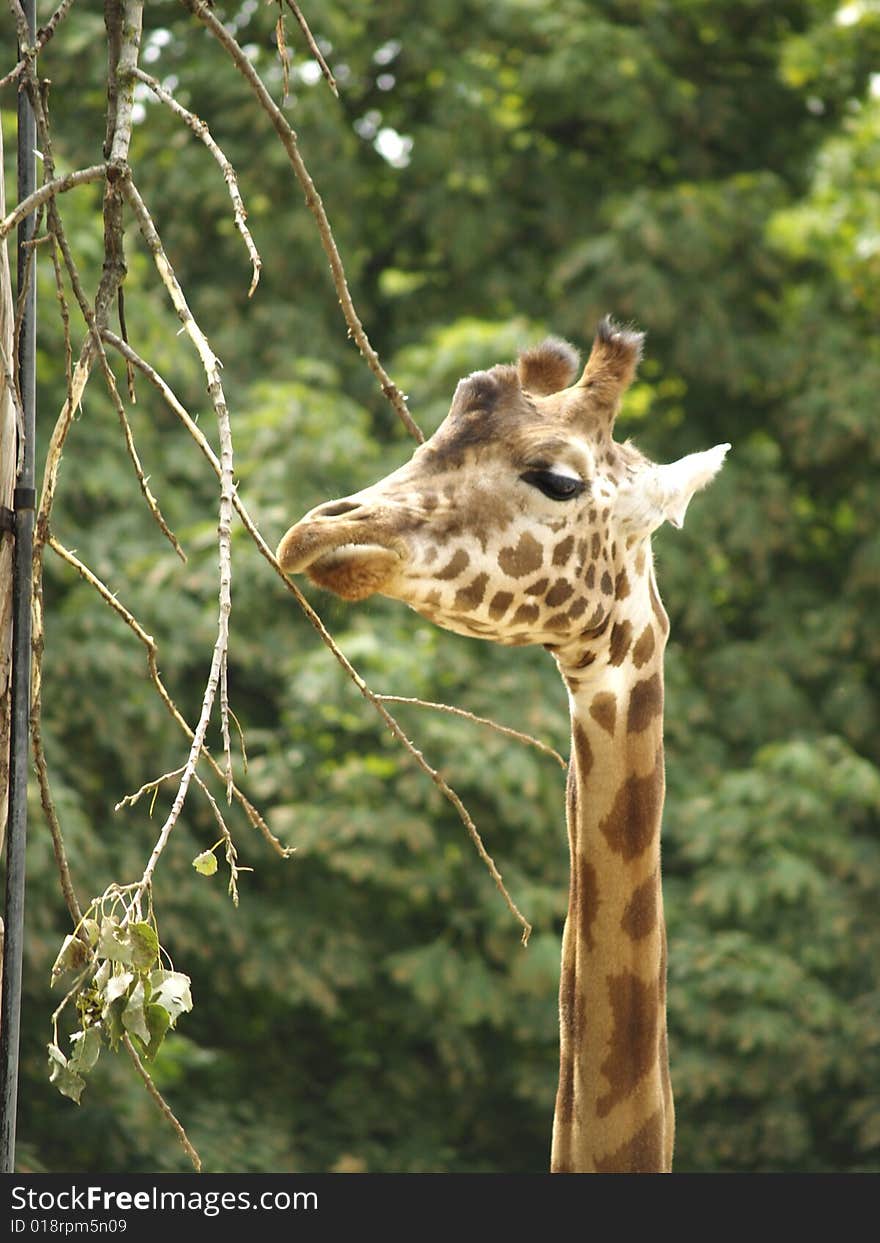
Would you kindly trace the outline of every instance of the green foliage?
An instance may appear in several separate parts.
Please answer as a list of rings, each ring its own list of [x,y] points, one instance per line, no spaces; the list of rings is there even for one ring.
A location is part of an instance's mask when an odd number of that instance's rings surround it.
[[[361,317],[426,432],[442,419],[457,378],[553,331],[585,346],[596,318],[610,310],[648,330],[647,357],[619,425],[659,461],[730,439],[730,463],[680,531],[657,534],[658,576],[674,628],[667,658],[667,799],[664,868],[670,949],[670,1037],[679,1169],[836,1171],[880,1168],[880,936],[874,909],[880,866],[878,430],[876,5],[822,0],[506,1],[436,5],[331,2],[310,17],[342,87],[334,102],[293,30],[289,114],[330,216]],[[192,861],[217,859],[214,814],[194,789],[157,872],[153,897],[175,978],[191,977],[194,1009],[122,931],[96,925],[70,940],[50,843],[33,796],[20,1133],[22,1165],[51,1170],[184,1170],[187,1164],[124,1059],[97,1052],[129,1031],[210,1170],[545,1170],[556,1076],[558,947],[568,888],[562,775],[554,762],[472,723],[399,706],[400,722],[465,799],[516,900],[536,926],[527,951],[453,810],[404,757],[239,528],[235,528],[230,693],[249,751],[235,776],[294,856],[282,862],[234,809],[229,818],[243,860],[240,907]],[[360,488],[405,459],[411,446],[348,341],[310,217],[271,129],[219,52],[172,0],[147,5],[143,63],[207,122],[235,166],[265,268],[255,299],[222,179],[201,144],[145,91],[131,152],[135,175],[198,318],[225,364],[241,494],[270,543],[314,503]],[[155,636],[162,673],[183,714],[195,720],[216,620],[215,478],[153,392],[140,383],[130,419],[151,485],[190,559],[181,566],[146,514],[109,405],[94,383],[66,448],[53,527]],[[81,897],[139,877],[171,795],[113,813],[122,796],[178,766],[186,743],[147,679],[143,649],[86,584],[51,557],[46,571],[45,741],[71,866]],[[460,704],[567,748],[566,698],[545,652],[501,649],[440,632],[394,603],[372,600],[354,609],[322,596],[318,607],[374,690]],[[40,63],[50,77],[61,170],[99,159],[104,93],[100,14],[75,6]],[[128,334],[212,433],[202,379],[133,231],[127,242]],[[72,1042],[64,1021],[45,1068],[50,972],[63,942],[59,966],[83,972],[97,948],[110,970]],[[43,440],[66,391],[51,265],[40,247],[40,423]],[[66,194],[63,218],[90,289],[102,260],[97,188]],[[224,9],[279,99],[273,10],[251,4]]]

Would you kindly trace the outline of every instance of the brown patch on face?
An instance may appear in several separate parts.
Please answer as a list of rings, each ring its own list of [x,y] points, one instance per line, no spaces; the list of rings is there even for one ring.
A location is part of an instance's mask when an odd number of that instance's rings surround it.
[[[656,870],[649,878],[635,889],[625,910],[621,922],[621,929],[634,941],[642,939],[655,929],[658,916],[659,876]]]
[[[579,597],[571,606],[567,612],[567,616],[570,621],[576,620],[586,611],[587,605],[587,600],[583,597]]]
[[[655,647],[655,638],[653,628],[650,623],[645,628],[633,648],[632,655],[633,663],[636,668],[641,668],[653,655]]]
[[[421,495],[420,499],[421,507],[426,513],[430,513],[437,508],[438,503],[438,499],[435,493],[431,492],[426,492]]]
[[[669,1168],[664,1149],[664,1132],[662,1111],[657,1109],[634,1135],[616,1150],[595,1161],[598,1173],[641,1173],[662,1172]]]
[[[436,559],[439,551],[435,545],[428,545],[425,550],[423,557],[424,565],[431,565]]]
[[[558,613],[549,617],[543,624],[545,629],[562,633],[568,629],[569,625],[569,617],[567,613]]]
[[[600,588],[603,594],[607,595],[611,595],[613,591],[613,584],[609,573],[606,570],[602,575],[600,583]]]
[[[546,604],[551,607],[557,607],[566,601],[573,594],[573,588],[569,581],[565,579],[558,579],[550,590],[546,596]]]
[[[639,1082],[655,1064],[658,1056],[658,1037],[659,1007],[655,980],[645,983],[631,971],[626,970],[617,975],[609,974],[606,978],[609,999],[613,1015],[613,1030],[610,1038],[607,1055],[600,1070],[609,1082],[609,1091],[597,1099],[597,1115],[604,1118],[614,1106],[631,1094]]]
[[[658,751],[654,769],[644,777],[630,776],[622,783],[611,809],[606,817],[598,825],[611,850],[628,862],[642,854],[659,830],[665,783],[662,751]]]
[[[596,570],[594,563],[591,563],[586,571],[585,581],[587,588],[591,590],[594,587]]]
[[[659,673],[655,673],[649,678],[636,683],[631,692],[627,720],[627,731],[631,733],[642,732],[663,710],[663,688]]]
[[[598,879],[595,867],[581,856],[577,862],[578,875],[577,898],[577,918],[580,931],[587,949],[592,950],[594,946],[592,928],[596,918],[600,901]]]
[[[433,577],[438,580],[447,581],[458,577],[468,566],[470,559],[469,555],[465,549],[459,548],[454,553],[452,557],[445,567],[441,570],[436,572]]]
[[[565,564],[568,560],[574,547],[574,537],[570,535],[558,543],[555,547],[553,551],[552,561],[554,566],[560,566]]]
[[[659,625],[662,634],[668,635],[670,627],[669,618],[657,592],[653,577],[649,581],[649,590],[652,608]]]
[[[488,573],[480,573],[471,583],[468,587],[458,590],[455,597],[454,608],[466,612],[471,611],[479,607],[484,597],[488,577]]]
[[[495,620],[499,620],[507,610],[512,602],[513,598],[513,593],[501,591],[495,594],[489,606],[489,612],[491,617]]]
[[[597,530],[593,533],[591,543],[591,554],[594,559],[599,557],[601,550],[601,538]]]
[[[615,598],[619,600],[625,599],[630,593],[630,586],[627,574],[625,568],[618,573],[615,582]]]
[[[584,781],[592,768],[593,762],[592,750],[586,733],[580,722],[575,721],[573,725],[572,738],[573,751],[576,762],[579,780]]]
[[[609,649],[609,663],[614,666],[621,665],[627,654],[631,642],[632,624],[626,620],[620,623],[615,623],[612,628]]]
[[[511,625],[529,625],[533,624],[537,621],[540,611],[538,605],[530,605],[522,604],[510,620]]]
[[[613,736],[616,722],[616,695],[611,692],[600,692],[594,696],[590,708],[590,716],[607,732]]]
[[[549,581],[548,577],[545,577],[538,580],[530,586],[525,589],[525,594],[532,595],[541,595],[547,588]]]
[[[504,573],[513,578],[520,578],[539,569],[543,563],[544,555],[542,547],[528,532],[523,532],[516,546],[502,549],[498,558],[500,567]]]
[[[593,651],[586,651],[577,662],[576,667],[582,669],[587,667],[595,662],[596,658],[596,653]]]

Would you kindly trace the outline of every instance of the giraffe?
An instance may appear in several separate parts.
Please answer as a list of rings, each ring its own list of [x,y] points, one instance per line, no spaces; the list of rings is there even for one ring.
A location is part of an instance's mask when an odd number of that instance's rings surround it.
[[[560,1069],[551,1148],[551,1172],[665,1172],[671,1169],[675,1125],[666,1037],[666,941],[660,869],[660,826],[665,786],[663,740],[663,656],[670,623],[656,588],[650,536],[665,520],[680,528],[692,496],[716,475],[730,446],[726,443],[666,465],[655,465],[631,444],[613,440],[614,419],[642,355],[643,334],[616,324],[608,315],[599,324],[584,371],[575,348],[555,337],[521,353],[515,365],[498,365],[459,381],[446,420],[406,464],[370,487],[313,509],[285,533],[276,554],[283,568],[354,602],[376,593],[398,599],[443,628],[507,645],[543,644],[553,657],[569,694],[572,740],[565,801],[571,868],[568,909],[563,935],[559,1000]]]

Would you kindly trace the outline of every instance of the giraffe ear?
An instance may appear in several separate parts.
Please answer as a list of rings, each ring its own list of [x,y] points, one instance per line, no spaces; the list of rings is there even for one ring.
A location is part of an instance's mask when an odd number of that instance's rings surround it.
[[[632,382],[641,357],[644,339],[643,333],[617,325],[610,316],[606,316],[599,324],[588,361],[577,387],[590,391],[590,395],[602,407],[610,408],[612,420],[620,398]]]
[[[561,339],[550,337],[537,346],[523,351],[518,355],[517,370],[522,388],[537,395],[551,395],[569,386],[576,376],[580,362],[580,356],[573,346]]]
[[[709,484],[721,468],[731,445],[725,442],[708,450],[691,454],[667,465],[651,466],[644,474],[637,475],[630,487],[620,493],[618,501],[618,513],[622,522],[635,531],[649,533],[667,521],[676,528],[682,528],[688,506],[695,493]]]

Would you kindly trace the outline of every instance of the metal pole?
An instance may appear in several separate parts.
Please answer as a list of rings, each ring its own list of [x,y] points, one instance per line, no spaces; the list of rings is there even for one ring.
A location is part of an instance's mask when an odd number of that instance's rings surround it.
[[[0,1019],[0,1172],[14,1172],[24,917],[25,874],[32,642],[31,608],[35,486],[34,455],[36,396],[35,377],[36,315],[36,285],[32,263],[21,324],[18,355],[20,392],[24,415],[21,467],[14,494],[15,526],[9,802],[7,846],[2,1015]],[[21,201],[36,188],[36,121],[25,91],[18,95],[18,197]],[[31,214],[18,228],[18,290],[19,296],[27,275],[28,242],[32,237],[35,217]],[[22,0],[32,47],[36,37],[36,0]]]

